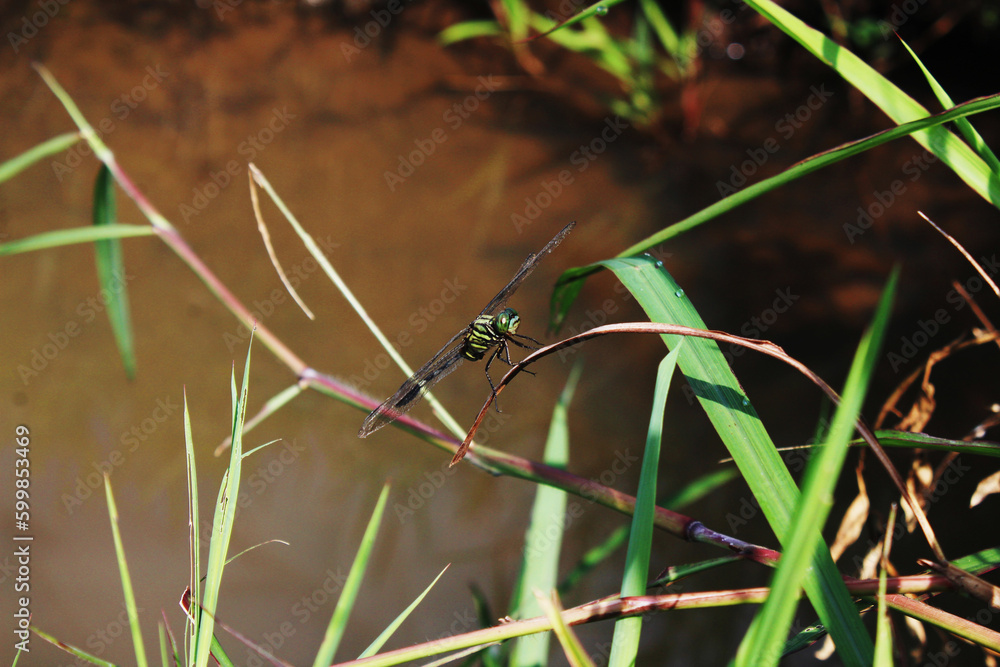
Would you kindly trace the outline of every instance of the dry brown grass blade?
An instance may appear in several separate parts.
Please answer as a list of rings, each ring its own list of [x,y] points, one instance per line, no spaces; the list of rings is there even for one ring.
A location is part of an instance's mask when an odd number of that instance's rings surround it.
[[[530,364],[553,353],[599,336],[624,333],[638,333],[687,336],[714,340],[718,342],[738,345],[780,360],[799,371],[820,388],[835,404],[839,404],[841,398],[824,380],[802,363],[790,356],[779,346],[769,341],[745,338],[719,331],[697,329],[675,324],[638,322],[603,325],[537,350],[513,366],[496,386],[495,391],[491,393],[451,462],[451,466],[455,465],[465,456],[477,431],[492,403],[508,383]],[[933,529],[913,493],[908,490],[904,482],[871,430],[863,420],[856,421],[856,429],[880,461],[916,518],[935,557],[942,562],[945,558]]]
[[[270,259],[275,269],[286,289],[309,319],[316,320],[314,315],[295,290],[282,267],[272,244],[270,235],[261,211],[255,176],[257,169],[251,162],[248,172],[252,205],[260,234]]]

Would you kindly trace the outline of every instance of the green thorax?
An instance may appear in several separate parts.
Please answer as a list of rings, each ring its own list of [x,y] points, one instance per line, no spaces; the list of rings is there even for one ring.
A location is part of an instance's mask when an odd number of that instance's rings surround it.
[[[489,349],[505,341],[505,337],[516,333],[520,320],[519,316],[513,308],[506,308],[494,316],[482,315],[473,322],[461,353],[464,358],[474,361],[481,360]]]

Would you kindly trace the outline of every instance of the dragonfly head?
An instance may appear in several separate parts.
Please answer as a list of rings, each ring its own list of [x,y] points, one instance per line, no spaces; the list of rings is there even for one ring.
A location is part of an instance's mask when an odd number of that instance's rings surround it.
[[[505,308],[494,317],[494,325],[500,334],[512,335],[516,333],[518,327],[521,319],[515,309],[509,308]]]

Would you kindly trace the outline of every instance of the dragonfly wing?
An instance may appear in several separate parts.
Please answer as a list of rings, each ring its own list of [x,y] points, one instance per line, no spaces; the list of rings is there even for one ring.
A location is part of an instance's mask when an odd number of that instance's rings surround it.
[[[456,369],[463,360],[461,355],[464,345],[464,340],[449,349],[453,342],[466,333],[467,329],[458,334],[429,361],[404,382],[397,391],[367,416],[359,432],[359,437],[363,438],[393,421],[407,412],[438,382]]]
[[[542,258],[556,248],[572,230],[576,223],[571,220],[539,253],[529,255],[513,278],[489,303],[480,314],[480,316],[488,314],[492,315],[505,306],[507,302],[520,285],[531,273]]]

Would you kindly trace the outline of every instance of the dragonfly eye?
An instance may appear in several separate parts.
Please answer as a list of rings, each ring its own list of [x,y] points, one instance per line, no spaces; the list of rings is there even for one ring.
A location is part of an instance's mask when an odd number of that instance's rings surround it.
[[[507,308],[497,314],[495,321],[495,325],[498,332],[502,334],[514,334],[519,326],[520,318],[517,312],[511,308]]]

